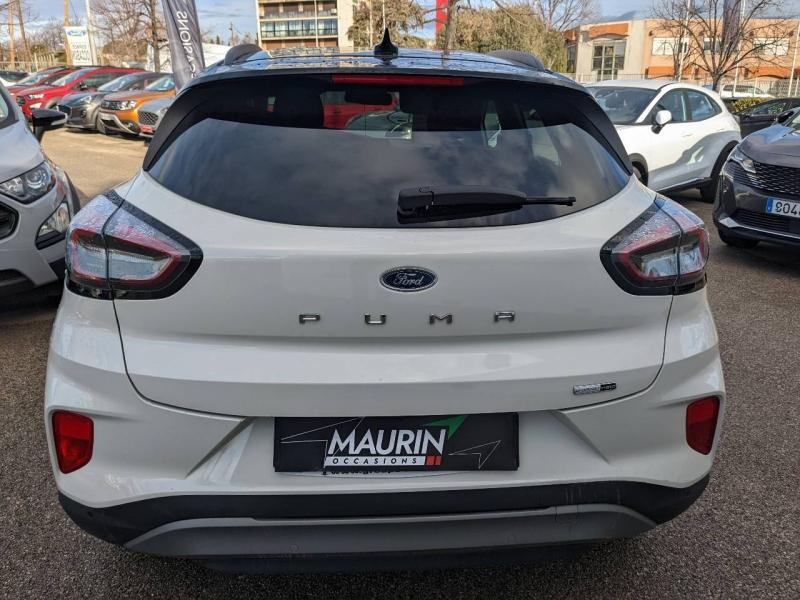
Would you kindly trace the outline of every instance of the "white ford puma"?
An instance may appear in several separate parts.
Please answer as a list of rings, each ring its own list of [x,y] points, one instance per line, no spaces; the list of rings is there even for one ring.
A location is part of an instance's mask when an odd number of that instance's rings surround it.
[[[700,495],[709,477],[725,395],[715,329],[704,290],[708,244],[705,226],[693,214],[639,184],[610,120],[582,87],[540,68],[532,57],[402,51],[384,43],[373,53],[275,58],[237,51],[184,89],[163,118],[137,177],[92,201],[73,221],[67,239],[68,281],[52,337],[45,399],[50,451],[61,504],[79,526],[103,539],[143,553],[196,558],[218,566],[253,564],[275,569],[402,565],[440,555],[462,561],[525,556],[529,549],[635,535],[678,515]]]

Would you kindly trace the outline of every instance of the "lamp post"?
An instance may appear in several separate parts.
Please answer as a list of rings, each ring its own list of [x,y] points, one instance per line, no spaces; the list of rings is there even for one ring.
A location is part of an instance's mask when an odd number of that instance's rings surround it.
[[[789,83],[788,96],[792,96],[792,92],[794,84],[795,71],[797,63],[798,47],[799,42],[800,44],[800,19],[798,21],[795,38],[792,64]]]
[[[314,12],[315,20],[314,18],[315,34],[315,44],[318,49],[319,47],[319,30],[318,9],[317,0],[314,0]]]
[[[93,33],[93,26],[90,3],[90,0],[85,0],[86,21],[87,27],[87,34],[89,41],[91,61],[92,65],[97,65],[98,63],[97,59]]]
[[[680,53],[679,67],[678,72],[675,77],[676,81],[681,81],[684,68],[685,57],[688,51],[688,29],[690,25],[690,16],[692,4],[692,0],[687,0],[685,18],[682,33],[679,39],[679,46],[678,50]],[[686,42],[684,42],[684,38],[686,38]],[[684,50],[684,45],[687,48]]]

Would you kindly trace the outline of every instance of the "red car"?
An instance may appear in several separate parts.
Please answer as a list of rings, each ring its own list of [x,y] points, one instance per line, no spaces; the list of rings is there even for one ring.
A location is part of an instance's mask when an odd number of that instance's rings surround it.
[[[128,73],[140,72],[142,69],[137,69],[110,67],[86,67],[72,71],[53,80],[49,83],[24,89],[16,93],[16,101],[27,118],[31,119],[31,110],[38,108],[52,108],[59,102],[62,97],[72,92],[85,91],[94,91],[101,85]]]
[[[23,79],[13,85],[6,88],[12,97],[16,99],[16,94],[28,88],[48,84],[61,77],[78,69],[78,67],[73,67],[58,66],[51,67],[32,73]]]

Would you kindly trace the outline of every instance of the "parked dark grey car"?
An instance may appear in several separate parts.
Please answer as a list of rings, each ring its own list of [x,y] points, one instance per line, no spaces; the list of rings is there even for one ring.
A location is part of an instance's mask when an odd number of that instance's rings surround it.
[[[56,108],[68,115],[67,127],[83,129],[96,130],[101,133],[105,133],[105,126],[98,116],[97,112],[104,97],[109,94],[115,92],[144,89],[149,84],[163,76],[163,73],[141,72],[121,76],[101,86],[96,91],[68,94]]]
[[[733,150],[721,176],[721,183],[714,207],[714,220],[723,242],[736,247],[750,248],[763,241],[800,245],[800,107],[779,116],[776,124],[748,136]]]
[[[796,97],[794,98],[784,98],[769,100],[748,108],[736,115],[740,123],[741,135],[744,137],[754,132],[770,126],[775,123],[777,117],[786,111],[800,106],[800,98]]]

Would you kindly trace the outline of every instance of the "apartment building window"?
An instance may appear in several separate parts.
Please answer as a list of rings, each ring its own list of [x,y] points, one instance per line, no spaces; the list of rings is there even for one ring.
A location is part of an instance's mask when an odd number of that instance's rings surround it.
[[[624,68],[624,61],[626,46],[626,40],[599,40],[594,42],[593,53],[593,62],[592,67],[597,76],[598,80],[612,79],[616,78],[618,71]]]
[[[326,19],[319,21],[319,33],[322,35],[337,35],[338,31],[338,27],[336,19]]]
[[[760,38],[754,38],[753,43],[757,54],[764,56],[788,56],[790,43],[788,39]]]
[[[688,50],[688,40],[679,41],[679,39],[674,37],[653,37],[652,48],[651,54],[654,56],[673,56],[679,45],[682,45],[684,55]]]
[[[315,21],[312,19],[305,19],[301,20],[295,20],[267,22],[261,22],[261,38],[307,37],[313,37],[318,34],[328,36],[337,35],[338,31],[337,21],[333,19],[318,20],[317,33],[315,33]]]
[[[717,39],[713,40],[710,38],[704,38],[704,53],[711,53],[716,54],[720,53],[721,49],[722,39]]]

